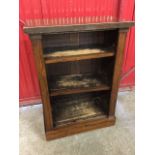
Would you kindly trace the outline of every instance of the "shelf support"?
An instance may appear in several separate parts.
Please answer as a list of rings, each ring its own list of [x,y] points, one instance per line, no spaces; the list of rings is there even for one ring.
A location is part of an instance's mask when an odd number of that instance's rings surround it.
[[[110,101],[109,113],[109,117],[114,116],[115,114],[115,109],[116,105],[117,97],[119,86],[120,78],[122,69],[123,59],[125,46],[127,33],[128,32],[128,28],[124,28],[126,29],[119,29],[118,32],[118,39],[116,53],[115,62],[114,69],[114,73],[112,83],[112,87]]]
[[[30,35],[30,40],[31,38],[32,45],[35,61],[36,66],[39,80],[39,85],[40,87],[42,100],[43,104],[43,108],[44,122],[45,130],[46,132],[51,130],[53,128],[52,111],[50,103],[50,99],[48,89],[47,78],[45,66],[44,59],[43,59],[42,36],[40,35]]]

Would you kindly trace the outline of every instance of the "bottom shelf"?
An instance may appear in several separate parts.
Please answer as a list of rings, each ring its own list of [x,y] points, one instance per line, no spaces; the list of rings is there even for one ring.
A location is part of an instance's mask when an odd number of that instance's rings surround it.
[[[104,95],[96,94],[98,95],[93,94],[89,93],[91,94],[82,94],[70,95],[64,96],[54,97],[53,102],[53,111],[54,125],[55,127],[59,126],[66,125],[76,122],[88,119],[101,118],[99,117],[106,118],[107,116],[108,104],[107,100],[108,98]]]

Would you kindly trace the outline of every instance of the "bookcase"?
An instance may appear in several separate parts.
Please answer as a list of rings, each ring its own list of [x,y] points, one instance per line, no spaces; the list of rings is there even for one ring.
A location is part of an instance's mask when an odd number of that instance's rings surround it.
[[[115,110],[120,77],[123,58],[126,36],[129,28],[135,24],[132,22],[113,22],[109,23],[101,23],[73,25],[53,26],[25,26],[24,29],[25,33],[29,34],[32,44],[33,50],[38,76],[43,106],[43,111],[46,139],[48,140],[66,136],[90,130],[110,126],[115,124]]]

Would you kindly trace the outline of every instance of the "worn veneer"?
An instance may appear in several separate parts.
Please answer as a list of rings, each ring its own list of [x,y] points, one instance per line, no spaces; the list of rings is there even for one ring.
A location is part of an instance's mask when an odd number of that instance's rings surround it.
[[[43,109],[45,130],[47,140],[58,138],[78,133],[103,127],[114,125],[115,121],[115,109],[119,84],[122,63],[126,37],[129,27],[133,26],[134,22],[113,22],[111,23],[102,23],[90,24],[74,25],[54,26],[24,27],[24,31],[29,34],[32,43],[35,61],[37,69],[43,105]]]

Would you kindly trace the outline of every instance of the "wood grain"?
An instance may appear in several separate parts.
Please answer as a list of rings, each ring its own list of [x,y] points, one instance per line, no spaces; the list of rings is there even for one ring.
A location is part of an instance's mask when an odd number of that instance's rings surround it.
[[[103,127],[114,125],[115,121],[115,109],[120,78],[126,37],[128,29],[130,26],[134,25],[134,22],[115,22],[111,23],[102,23],[94,24],[72,25],[56,26],[38,27],[25,27],[24,31],[30,35],[33,47],[33,49],[38,75],[43,104],[44,122],[46,136],[47,140],[53,139],[70,135]],[[112,50],[104,52],[101,49],[108,47],[112,48]],[[93,75],[93,78],[87,78],[88,73],[89,74]],[[92,99],[98,96],[99,102]],[[102,75],[100,80],[97,75]],[[81,75],[78,79],[75,75]],[[84,51],[87,49],[94,49],[90,50]],[[108,79],[106,83],[105,77]]]
[[[126,37],[128,29],[120,29],[119,31],[118,40],[116,54],[115,62],[114,71],[112,85],[112,89],[111,93],[110,104],[109,115],[111,116],[115,115],[115,111],[116,103],[118,92],[119,84],[121,73],[122,66],[123,60],[124,52]]]
[[[54,129],[50,131],[46,132],[46,139],[49,140],[58,138],[67,136],[83,132],[93,130],[99,128],[107,127],[111,126],[115,124],[115,117],[112,117],[108,118],[98,118],[90,120],[85,120],[82,122],[78,122],[74,124],[60,127]]]
[[[31,38],[33,50],[35,61],[36,66],[39,80],[39,87],[40,85],[41,94],[43,105],[44,122],[45,127],[45,131],[50,131],[53,126],[52,116],[51,114],[52,108],[50,104],[50,100],[48,91],[48,87],[46,74],[44,61],[43,56],[42,45],[41,36],[31,36]]]
[[[72,32],[83,31],[87,31],[104,30],[120,28],[126,28],[130,27],[134,25],[134,22],[130,22],[132,21],[128,22],[110,22],[98,23],[88,24],[72,25],[66,25],[60,26],[62,25],[52,26],[43,26],[33,27],[25,26],[24,28],[24,32],[28,33],[29,34],[42,34],[57,33]]]

